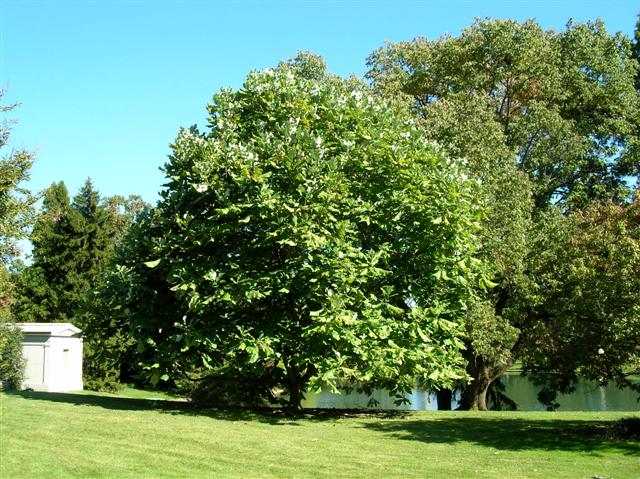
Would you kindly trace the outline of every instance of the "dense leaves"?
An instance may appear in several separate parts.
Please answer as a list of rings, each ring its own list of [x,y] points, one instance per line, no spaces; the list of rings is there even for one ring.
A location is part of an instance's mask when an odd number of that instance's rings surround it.
[[[111,231],[106,210],[99,203],[99,197],[88,180],[71,204],[65,185],[61,183],[53,184],[44,194],[43,210],[36,222],[31,237],[33,248],[33,262],[21,275],[18,286],[19,297],[14,309],[17,317],[24,322],[78,322],[79,311],[86,291],[97,284],[100,274],[105,267],[112,249]]]
[[[6,387],[20,389],[24,378],[25,368],[25,361],[22,351],[22,333],[20,329],[14,325],[0,322],[0,381],[6,382]]]
[[[482,181],[489,214],[484,222],[479,256],[493,265],[496,287],[488,293],[479,293],[466,314],[468,374],[475,379],[463,389],[462,408],[485,409],[488,387],[519,357],[534,350],[541,355],[558,353],[544,350],[536,328],[531,328],[546,290],[536,261],[554,251],[550,264],[563,262],[561,214],[577,211],[595,201],[604,200],[623,204],[631,197],[632,185],[627,175],[637,175],[639,163],[640,98],[633,84],[639,67],[632,57],[630,40],[621,35],[609,35],[601,22],[581,24],[569,23],[562,32],[544,31],[534,22],[478,20],[458,37],[445,36],[433,42],[423,38],[388,45],[370,55],[368,76],[379,93],[411,102],[427,136],[441,143],[453,155],[466,158],[468,174]],[[575,322],[575,334],[587,325]],[[591,317],[590,322],[609,321],[605,318]]]
[[[636,24],[634,33],[633,50],[633,56],[639,64],[638,70],[636,73],[636,80],[635,84],[636,86],[636,90],[640,91],[640,14]]]
[[[370,70],[368,74],[379,91],[409,96],[421,114],[428,116],[428,106],[442,99],[479,95],[504,134],[506,146],[515,149],[519,165],[533,181],[535,205],[542,207],[550,202],[559,202],[568,208],[581,206],[593,198],[621,200],[630,196],[623,176],[639,174],[638,128],[640,101],[633,85],[638,66],[631,55],[631,42],[621,34],[609,35],[601,21],[583,24],[569,23],[563,32],[544,31],[533,20],[520,23],[510,20],[478,20],[458,37],[446,37],[433,41],[422,38],[390,45],[375,52],[369,59]]]
[[[579,376],[604,383],[615,381],[619,386],[639,387],[628,381],[629,374],[640,369],[640,250],[640,203],[637,199],[632,205],[622,206],[609,203],[597,204],[567,219],[562,217],[548,218],[548,223],[556,226],[538,244],[538,251],[533,261],[540,279],[537,290],[539,303],[532,315],[536,319],[529,324],[527,333],[537,340],[526,345],[524,368],[539,383],[545,386],[541,397],[548,405],[553,405],[556,393],[572,391]]]
[[[11,128],[11,121],[5,118],[5,114],[14,109],[16,105],[7,105],[1,104],[0,110],[3,114],[3,120],[0,126],[0,261],[4,266],[19,253],[16,241],[26,236],[26,229],[31,219],[31,208],[33,200],[30,194],[22,185],[29,177],[29,172],[34,160],[33,153],[21,149],[15,150],[9,143]],[[4,96],[4,91],[0,91],[0,102]]]
[[[174,343],[165,344],[158,333],[164,325],[171,325],[185,314],[186,305],[179,301],[167,280],[169,271],[165,262],[153,268],[147,266],[149,259],[154,257],[154,242],[162,236],[157,211],[145,207],[138,214],[127,230],[123,239],[116,247],[111,267],[106,271],[99,285],[91,291],[83,318],[85,341],[92,345],[87,355],[87,371],[94,381],[88,386],[100,389],[114,389],[120,379],[140,380],[141,365],[148,365],[153,358],[167,352],[169,362],[173,352]],[[181,373],[185,372],[180,363],[175,363]],[[151,379],[159,380],[159,373]]]
[[[18,241],[26,236],[26,231],[32,217],[32,207],[33,199],[28,190],[23,187],[23,183],[28,180],[30,169],[34,160],[33,154],[25,150],[16,150],[9,144],[11,129],[11,121],[6,119],[5,115],[17,106],[1,104],[0,110],[4,116],[0,128],[0,294],[0,324],[11,320],[10,307],[14,300],[14,287],[10,272],[16,267],[16,259],[19,255]],[[4,99],[4,91],[0,91],[0,102]]]
[[[335,388],[354,383],[365,389],[380,385],[399,395],[411,388],[417,376],[428,386],[447,385],[460,376],[460,318],[480,267],[471,257],[479,210],[472,205],[473,183],[465,179],[458,166],[426,140],[406,109],[398,102],[379,100],[358,80],[345,80],[325,74],[321,61],[307,55],[273,69],[251,73],[240,91],[222,90],[210,106],[210,131],[203,134],[193,129],[180,131],[167,167],[168,185],[159,204],[160,226],[153,254],[146,263],[148,269],[161,271],[183,310],[182,316],[149,317],[146,306],[135,307],[130,326],[143,353],[155,356],[147,365],[153,378],[167,378],[178,366],[186,370],[204,367],[219,376],[262,377],[273,388],[285,388],[290,405],[298,408],[305,389],[328,385]],[[134,283],[141,273],[139,264],[120,271],[131,279],[117,282],[122,285]],[[145,286],[141,298],[154,294],[163,302],[161,290]]]

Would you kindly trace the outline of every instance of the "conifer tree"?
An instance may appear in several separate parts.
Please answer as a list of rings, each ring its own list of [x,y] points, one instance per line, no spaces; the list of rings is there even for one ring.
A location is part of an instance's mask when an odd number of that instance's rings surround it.
[[[42,213],[35,224],[31,238],[33,245],[33,264],[25,269],[19,280],[17,301],[14,310],[20,321],[67,322],[78,322],[82,304],[88,290],[96,286],[113,252],[113,230],[110,211],[101,204],[100,196],[88,179],[71,203],[66,186],[63,182],[55,183],[45,191]]]

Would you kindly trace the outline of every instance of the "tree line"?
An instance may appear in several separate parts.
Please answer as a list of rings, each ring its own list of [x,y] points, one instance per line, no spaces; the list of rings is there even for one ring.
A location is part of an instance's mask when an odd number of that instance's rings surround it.
[[[220,90],[209,105],[209,124],[203,132],[194,127],[179,132],[164,170],[168,181],[155,208],[136,198],[100,198],[89,180],[71,201],[63,183],[56,183],[44,192],[42,206],[33,221],[30,193],[19,189],[34,158],[27,152],[17,152],[2,160],[4,182],[0,191],[3,318],[21,321],[71,321],[85,330],[85,376],[90,387],[108,387],[123,378],[182,387],[204,401],[225,400],[248,404],[281,402],[298,409],[306,391],[324,386],[336,390],[385,388],[401,402],[414,385],[439,390],[442,405],[456,388],[461,391],[460,408],[485,410],[510,404],[499,392],[499,378],[516,363],[542,388],[539,399],[553,409],[558,392],[570,392],[580,377],[640,390],[629,376],[640,369],[640,200],[637,191],[640,174],[640,32],[637,24],[634,39],[608,33],[603,22],[570,23],[561,31],[544,31],[535,21],[477,20],[459,35],[387,44],[370,55],[365,79],[332,76],[321,57],[305,52],[266,71],[250,72],[241,88]],[[33,262],[27,266],[15,265],[15,241],[32,223]],[[10,130],[3,126],[3,146]]]

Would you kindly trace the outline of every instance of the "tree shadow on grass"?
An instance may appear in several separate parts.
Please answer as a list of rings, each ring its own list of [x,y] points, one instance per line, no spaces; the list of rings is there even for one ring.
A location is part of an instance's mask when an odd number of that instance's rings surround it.
[[[302,425],[301,420],[329,420],[360,417],[373,417],[383,419],[404,417],[404,413],[400,411],[343,410],[333,409],[306,409],[298,413],[292,413],[282,409],[270,407],[252,408],[227,406],[223,407],[201,407],[187,401],[173,400],[118,397],[87,393],[55,393],[24,391],[15,391],[5,393],[25,399],[94,407],[118,411],[140,411],[151,410],[174,415],[203,416],[215,419],[233,421],[256,421],[276,425]]]
[[[44,401],[59,403],[64,403],[82,406],[91,406],[114,410],[140,411],[145,410],[168,410],[177,409],[188,407],[188,403],[184,403],[177,401],[121,397],[116,397],[97,394],[75,393],[58,393],[23,391],[11,391],[4,394],[20,397],[24,399]]]
[[[585,452],[597,456],[613,453],[619,453],[640,457],[640,442],[613,440],[608,437],[607,432],[613,421],[599,421],[555,419],[497,417],[488,415],[487,417],[430,417],[422,419],[396,420],[377,422],[364,422],[362,427],[387,434],[401,440],[417,441],[434,444],[468,443],[500,450],[516,451],[525,450],[537,450]]]
[[[201,416],[219,420],[246,422],[253,421],[277,425],[302,425],[307,421],[356,419],[355,425],[403,440],[440,444],[468,443],[500,450],[516,451],[523,450],[556,450],[584,452],[594,455],[603,455],[613,453],[640,456],[640,442],[613,440],[607,437],[607,429],[613,421],[599,421],[566,419],[556,416],[542,418],[537,414],[530,418],[488,414],[484,417],[466,415],[462,412],[457,418],[447,414],[416,415],[405,411],[389,411],[318,409],[307,410],[294,414],[275,408],[200,408],[190,403],[181,401],[127,398],[93,394],[28,392],[27,391],[4,393],[26,399],[102,408],[117,411],[154,411],[175,415]]]

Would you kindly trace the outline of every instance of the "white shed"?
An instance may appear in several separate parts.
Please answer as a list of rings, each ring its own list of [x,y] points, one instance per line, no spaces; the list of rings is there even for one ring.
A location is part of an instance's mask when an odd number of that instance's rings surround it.
[[[36,391],[55,392],[83,390],[82,371],[83,341],[79,334],[81,330],[69,323],[22,323],[18,325],[23,333],[23,351],[26,362],[26,372],[23,387],[32,389]]]

